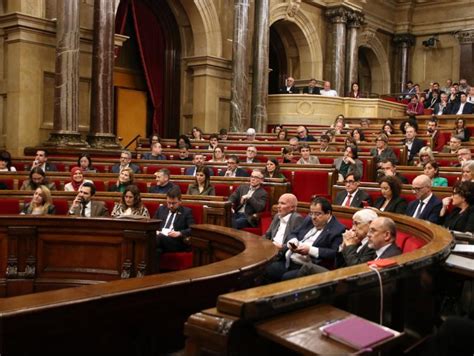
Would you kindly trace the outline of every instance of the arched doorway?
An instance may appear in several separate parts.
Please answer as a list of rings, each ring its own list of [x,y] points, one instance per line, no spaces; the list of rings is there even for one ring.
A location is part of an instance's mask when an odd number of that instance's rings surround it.
[[[117,12],[116,23],[116,32],[129,36],[131,40],[129,44],[126,42],[117,59],[117,65],[132,66],[132,71],[138,76],[142,76],[146,84],[149,105],[146,111],[146,135],[156,132],[164,137],[173,137],[179,133],[180,87],[180,71],[181,49],[178,26],[172,13],[166,1],[134,0],[122,0]],[[118,118],[116,120],[134,120],[134,118]]]
[[[286,56],[285,49],[282,41],[278,33],[273,26],[270,29],[270,37],[269,60],[269,69],[270,67],[268,86],[269,84],[268,93],[273,94],[278,93],[280,87],[284,81],[286,77],[288,72]]]

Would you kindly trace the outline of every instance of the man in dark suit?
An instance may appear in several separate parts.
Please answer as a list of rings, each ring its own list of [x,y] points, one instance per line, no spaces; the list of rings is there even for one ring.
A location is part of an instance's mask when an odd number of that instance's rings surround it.
[[[100,201],[92,200],[92,199],[96,192],[96,186],[91,182],[84,182],[81,186],[69,210],[69,215],[79,216],[86,217],[103,217],[109,215],[108,210],[104,202]]]
[[[393,176],[398,178],[402,184],[408,184],[408,179],[404,176],[397,172],[395,162],[389,159],[386,159],[381,162],[380,171],[380,176],[379,178],[383,176]]]
[[[236,229],[240,229],[248,227],[256,227],[259,222],[258,216],[257,214],[264,211],[267,203],[268,195],[262,185],[264,177],[263,172],[259,169],[254,169],[250,176],[250,184],[245,184],[238,187],[229,198],[229,200],[232,204],[233,208],[232,227]]]
[[[440,98],[441,98],[439,102],[434,105],[433,115],[445,115],[450,114],[451,110],[451,105],[448,101],[448,95],[445,93],[441,93]]]
[[[248,177],[249,175],[247,171],[245,169],[238,167],[239,162],[239,158],[235,155],[232,155],[228,157],[227,164],[227,169],[226,171],[222,171],[218,174],[221,176],[232,177]]]
[[[132,157],[131,151],[125,150],[121,151],[120,162],[112,166],[112,173],[120,173],[123,169],[128,168],[132,169],[135,174],[140,173],[141,173],[140,167],[135,164],[131,163]]]
[[[29,169],[30,170],[36,167],[40,167],[44,172],[52,171],[56,171],[58,170],[56,166],[54,164],[47,162],[48,158],[48,153],[45,149],[40,149],[36,151],[35,159],[32,165]]]
[[[361,208],[367,205],[371,205],[372,203],[371,197],[363,190],[359,188],[360,182],[361,177],[357,174],[353,173],[349,173],[346,177],[344,181],[345,185],[345,191],[338,192],[333,204],[343,206]]]
[[[416,130],[414,127],[410,126],[406,128],[405,139],[403,139],[402,143],[407,147],[408,157],[408,163],[412,165],[413,159],[416,155],[417,155],[421,148],[425,146],[425,142],[424,141],[417,138],[416,137]]]
[[[459,92],[459,101],[454,103],[451,110],[451,114],[455,115],[466,114],[470,114],[474,113],[474,105],[468,102],[467,101],[467,94],[463,92]]]
[[[316,86],[317,82],[316,83],[316,79],[310,79],[310,80],[307,87],[304,87],[303,92],[305,94],[311,94],[320,95],[320,88]]]
[[[313,136],[309,134],[308,129],[304,126],[298,126],[297,130],[297,134],[298,134],[297,138],[299,142],[315,142],[316,140]]]
[[[149,192],[152,193],[161,194],[165,194],[175,186],[176,185],[171,182],[170,181],[170,173],[168,169],[164,168],[163,168],[154,173],[156,180],[156,185],[152,187],[150,187]]]
[[[295,231],[290,234],[288,242],[279,253],[277,260],[266,267],[264,278],[265,282],[270,283],[294,278],[298,277],[298,273],[302,266],[308,263],[320,264],[322,261],[333,265],[338,248],[342,241],[342,234],[346,228],[332,214],[332,207],[328,200],[324,198],[318,197],[311,200],[310,212],[299,227]]]
[[[367,236],[368,238],[368,247],[375,250],[376,257],[375,259],[387,258],[396,256],[401,254],[402,252],[399,247],[395,244],[396,236],[396,226],[395,222],[391,219],[386,217],[379,217],[370,224]]]
[[[433,223],[438,223],[439,219],[440,211],[442,207],[442,201],[433,194],[431,180],[427,175],[419,175],[413,180],[412,185],[414,191],[417,199],[409,203],[406,211],[406,215],[417,218],[429,221]]]
[[[203,154],[197,153],[194,156],[193,160],[194,166],[186,168],[185,173],[185,175],[188,175],[195,176],[197,168],[203,166],[205,161],[205,157]],[[214,173],[212,169],[209,169],[209,175],[213,177]]]
[[[195,222],[190,208],[182,206],[181,197],[181,192],[179,187],[175,186],[167,193],[166,200],[166,205],[161,205],[154,215],[154,218],[161,220],[157,237],[157,244],[158,254],[169,252],[176,252],[185,251],[189,249],[188,245],[185,243],[185,239],[191,234],[191,227]]]
[[[270,226],[264,236],[266,238],[272,241],[280,250],[287,242],[289,234],[299,226],[303,220],[303,217],[298,213],[296,211],[298,201],[295,195],[286,192],[285,194],[281,195],[278,201],[278,213],[274,217]]]
[[[288,77],[286,80],[285,86],[284,86],[279,89],[279,93],[282,94],[298,94],[298,90],[297,89],[294,85],[294,81],[295,81],[293,77]]]

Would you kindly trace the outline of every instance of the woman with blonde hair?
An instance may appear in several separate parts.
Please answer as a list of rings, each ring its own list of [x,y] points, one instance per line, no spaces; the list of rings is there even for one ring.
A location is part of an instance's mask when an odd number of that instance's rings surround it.
[[[429,146],[425,146],[421,148],[418,154],[419,158],[419,162],[417,166],[422,167],[426,164],[431,161],[435,161],[435,158],[433,152]]]
[[[109,187],[108,191],[111,192],[124,192],[127,186],[133,184],[134,178],[134,173],[132,169],[130,168],[124,168],[119,174],[119,176],[115,184],[110,187]]]
[[[55,214],[55,207],[52,202],[52,198],[50,189],[44,185],[40,185],[35,191],[31,200],[30,203],[26,204],[24,208],[20,212],[21,215],[48,215]]]
[[[125,188],[119,203],[116,203],[111,214],[112,217],[122,217],[133,216],[137,217],[151,218],[148,209],[142,204],[140,192],[136,185],[131,184]]]

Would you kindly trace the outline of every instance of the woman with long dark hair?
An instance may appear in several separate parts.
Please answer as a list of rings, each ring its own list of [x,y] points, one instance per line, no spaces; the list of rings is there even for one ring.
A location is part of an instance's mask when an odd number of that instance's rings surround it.
[[[119,203],[116,203],[111,214],[112,217],[119,217],[136,216],[148,218],[150,217],[149,211],[144,205],[141,200],[140,191],[136,185],[131,184],[125,188]]]

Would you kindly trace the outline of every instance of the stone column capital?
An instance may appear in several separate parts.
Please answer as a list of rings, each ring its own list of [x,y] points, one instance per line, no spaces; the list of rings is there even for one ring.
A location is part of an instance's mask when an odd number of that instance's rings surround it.
[[[364,25],[365,20],[364,15],[365,14],[353,11],[348,13],[348,19],[347,26],[350,28],[360,28],[363,23]]]
[[[345,7],[341,6],[340,7],[336,7],[332,8],[326,10],[325,15],[329,18],[332,23],[347,23],[349,14],[353,11]]]
[[[415,43],[415,36],[409,33],[406,33],[402,34],[396,34],[393,39],[393,42],[398,45],[401,46],[405,46],[409,47],[414,45]]]
[[[458,40],[460,44],[463,44],[474,43],[474,30],[467,30],[465,31],[459,31],[455,33],[455,36]]]

